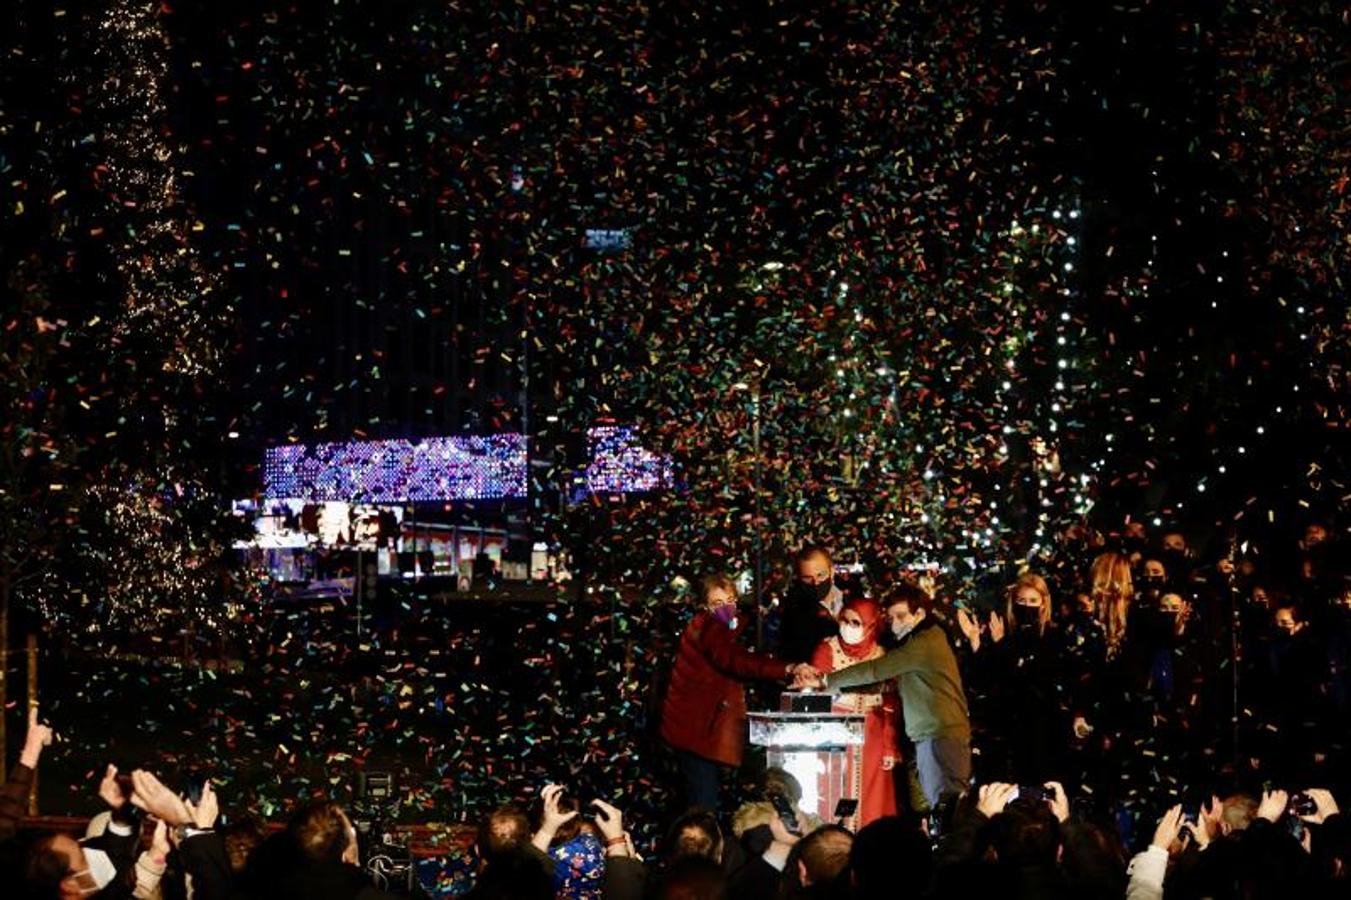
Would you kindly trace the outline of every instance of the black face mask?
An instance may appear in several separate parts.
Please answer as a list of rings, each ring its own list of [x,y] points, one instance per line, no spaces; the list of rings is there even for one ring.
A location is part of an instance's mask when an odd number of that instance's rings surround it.
[[[1142,612],[1143,619],[1141,632],[1143,637],[1149,642],[1159,644],[1169,643],[1176,637],[1177,613],[1159,609],[1150,609]]]
[[[1162,552],[1165,569],[1176,577],[1182,576],[1190,570],[1191,562],[1185,550],[1167,549]]]
[[[1041,623],[1041,607],[1014,603],[1013,608],[1014,623],[1021,629],[1036,629]]]
[[[833,583],[830,579],[813,585],[812,586],[819,601],[823,601],[827,598],[833,588]]]

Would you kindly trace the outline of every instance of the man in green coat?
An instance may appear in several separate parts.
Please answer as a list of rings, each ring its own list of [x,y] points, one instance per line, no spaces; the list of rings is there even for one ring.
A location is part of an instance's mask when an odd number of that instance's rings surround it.
[[[971,776],[970,729],[967,704],[954,653],[942,628],[932,613],[933,599],[919,586],[905,582],[891,591],[884,601],[887,622],[896,643],[886,655],[818,677],[799,677],[798,684],[835,692],[894,680],[902,700],[905,733],[915,746],[915,761],[920,787],[931,809],[937,809],[942,798],[966,791]]]

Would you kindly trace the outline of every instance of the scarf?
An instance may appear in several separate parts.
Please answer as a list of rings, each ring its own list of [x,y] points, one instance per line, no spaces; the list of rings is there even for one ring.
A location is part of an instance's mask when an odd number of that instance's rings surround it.
[[[839,642],[842,652],[851,659],[862,660],[870,657],[878,645],[878,631],[882,618],[882,612],[878,604],[868,598],[858,598],[846,602],[841,609],[841,614],[847,611],[853,611],[863,621],[864,637],[858,644],[846,644],[841,638]]]

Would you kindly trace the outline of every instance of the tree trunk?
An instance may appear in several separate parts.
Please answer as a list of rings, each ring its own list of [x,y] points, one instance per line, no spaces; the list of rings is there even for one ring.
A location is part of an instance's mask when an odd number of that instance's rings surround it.
[[[38,707],[38,635],[29,632],[26,639],[26,684],[27,702],[25,706],[25,721],[30,710]],[[35,770],[33,774],[28,799],[27,814],[31,817],[36,817],[38,813],[39,772]]]
[[[11,574],[7,565],[0,572],[0,783],[4,783],[7,778],[7,762],[8,756],[7,733],[8,673],[10,661],[9,646],[9,621],[11,586]]]

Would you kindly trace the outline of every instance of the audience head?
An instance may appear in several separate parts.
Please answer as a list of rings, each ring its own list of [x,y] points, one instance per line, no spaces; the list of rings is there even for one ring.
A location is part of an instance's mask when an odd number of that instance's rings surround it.
[[[658,900],[725,900],[727,893],[727,882],[721,867],[716,861],[700,855],[690,855],[674,860],[665,873],[657,893]]]
[[[1292,637],[1302,631],[1306,626],[1306,621],[1301,609],[1298,604],[1291,600],[1287,599],[1278,604],[1273,614],[1273,623],[1275,628],[1286,635]]]
[[[1018,799],[1008,804],[1003,812],[991,819],[989,826],[989,844],[999,863],[1019,868],[1032,867],[1053,867],[1058,863],[1061,850],[1061,831],[1059,822],[1046,803]]]
[[[854,838],[852,833],[839,825],[824,825],[810,833],[797,845],[799,876],[803,887],[817,887],[835,884],[842,874],[848,869]]]
[[[668,833],[666,857],[670,859],[677,859],[688,856],[698,856],[720,864],[723,853],[723,838],[716,816],[707,810],[695,808],[676,819]]]
[[[907,882],[916,885],[927,885],[931,877],[933,864],[931,842],[915,823],[895,816],[889,816],[875,820],[860,830],[854,838],[850,852],[849,864],[860,900],[897,896],[896,880],[899,872]]]
[[[356,830],[349,818],[337,803],[328,800],[312,801],[299,808],[291,818],[287,831],[302,856],[309,861],[319,863],[341,862],[354,865],[358,864],[358,850]]]
[[[231,872],[238,873],[245,871],[250,855],[268,837],[268,829],[265,823],[255,815],[247,814],[220,830]]]
[[[847,649],[857,651],[871,650],[877,643],[879,636],[879,627],[883,619],[881,608],[872,600],[865,598],[856,598],[845,603],[842,607],[838,618],[840,631],[840,639]]]
[[[1145,559],[1142,566],[1142,580],[1151,583],[1160,584],[1167,580],[1168,573],[1165,564],[1160,560],[1153,557]]]
[[[554,900],[555,894],[550,876],[535,859],[520,849],[506,852],[494,860],[477,878],[473,889],[468,896],[474,900]]]
[[[830,554],[824,547],[817,545],[808,545],[800,550],[795,558],[794,568],[796,582],[813,588],[819,597],[824,599],[833,585],[833,563]]]
[[[723,573],[711,573],[703,577],[700,582],[699,602],[702,606],[713,609],[730,604],[734,609],[738,600],[738,591],[734,580],[729,576]]]
[[[1119,553],[1108,552],[1095,557],[1090,569],[1090,585],[1093,613],[1103,628],[1110,652],[1114,653],[1125,636],[1128,611],[1134,594],[1128,558]]]
[[[105,851],[82,846],[72,835],[56,834],[41,838],[32,848],[28,856],[26,878],[32,896],[46,900],[83,898],[99,892],[113,883],[119,877],[114,864]]]
[[[1005,621],[1018,628],[1043,632],[1050,621],[1052,613],[1052,604],[1050,590],[1044,578],[1034,573],[1024,573],[1011,585],[1006,593]]]
[[[888,624],[893,638],[900,639],[914,629],[928,614],[933,605],[932,597],[916,583],[911,581],[903,581],[890,588],[883,601],[883,606]]]
[[[802,786],[796,777],[785,769],[775,766],[770,766],[765,771],[763,777],[763,791],[766,796],[781,796],[788,800],[789,804],[796,808],[801,801],[803,794]]]
[[[530,841],[532,834],[529,818],[524,809],[514,804],[508,804],[495,809],[480,825],[476,841],[478,859],[485,865],[491,865],[497,860],[520,849]]]

